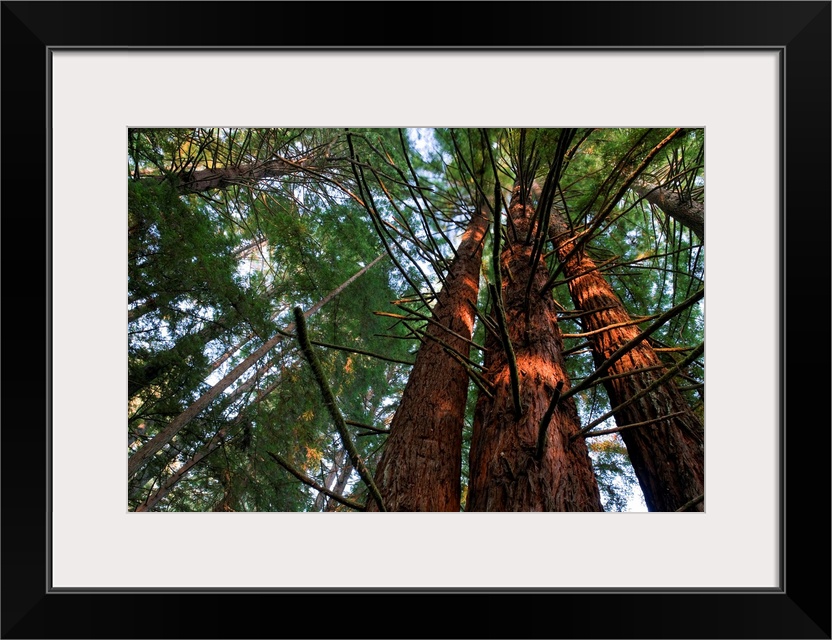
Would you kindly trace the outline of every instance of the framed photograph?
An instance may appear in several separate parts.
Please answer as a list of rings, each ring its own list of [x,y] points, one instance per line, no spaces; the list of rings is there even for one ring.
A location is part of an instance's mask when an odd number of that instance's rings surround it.
[[[830,638],[829,420],[816,399],[828,399],[830,219],[830,2],[494,2],[484,3],[244,2],[2,2],[3,108],[4,420],[2,435],[2,638],[183,637],[341,637],[332,612],[361,611],[352,635],[360,637]],[[136,129],[179,131],[183,128],[497,128],[569,132],[591,127],[704,134],[703,164],[707,166],[705,332],[706,509],[650,508],[661,513],[235,513],[171,511],[140,514],[125,502],[124,405],[128,380],[124,318],[128,273],[128,191],[123,171],[144,171],[128,149]]]

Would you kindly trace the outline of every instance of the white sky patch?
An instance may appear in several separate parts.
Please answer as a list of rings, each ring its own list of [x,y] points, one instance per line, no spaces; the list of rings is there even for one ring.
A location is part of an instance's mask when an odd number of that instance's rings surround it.
[[[408,137],[416,150],[424,161],[429,161],[431,154],[436,153],[436,145],[432,128],[414,128],[406,130]]]

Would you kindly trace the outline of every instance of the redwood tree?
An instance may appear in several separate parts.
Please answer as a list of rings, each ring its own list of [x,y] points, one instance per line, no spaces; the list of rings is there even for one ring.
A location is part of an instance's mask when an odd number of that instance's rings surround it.
[[[559,395],[569,389],[569,375],[566,368],[555,306],[551,296],[542,295],[548,272],[541,256],[533,260],[534,244],[526,239],[534,234],[535,211],[518,184],[512,191],[508,214],[507,241],[499,260],[503,290],[494,289],[495,316],[502,335],[502,345],[493,334],[488,343],[486,379],[494,390],[491,394],[481,393],[476,406],[470,454],[470,477],[466,511],[604,511],[584,439],[575,438],[581,429],[573,399],[558,403]]]
[[[390,432],[375,474],[386,508],[392,511],[460,511],[462,442],[469,380],[467,359],[470,353],[479,287],[479,277],[483,246],[488,220],[483,212],[475,210],[461,240],[433,309],[432,319],[425,327],[416,360],[390,426]],[[376,510],[375,502],[369,501],[367,510]]]
[[[652,511],[675,511],[694,501],[693,509],[703,511],[704,503],[700,501],[704,493],[704,431],[701,423],[671,378],[648,393],[643,393],[667,373],[667,369],[647,340],[642,340],[611,362],[604,373],[603,382],[614,410],[615,419],[642,489],[647,506]],[[600,367],[624,347],[634,341],[641,333],[611,286],[591,259],[578,247],[563,217],[555,210],[551,218],[557,254],[563,265],[570,293],[576,308],[582,310],[581,321],[591,343],[595,364]]]
[[[699,247],[671,210],[641,188],[651,184],[701,203],[702,132],[680,129],[389,130],[385,129],[174,129],[130,131],[129,286],[131,509],[321,510],[474,511],[595,511],[627,508],[627,488],[640,484],[650,510],[702,509],[703,433],[699,410],[685,404],[701,391],[700,361],[678,371],[694,384],[686,390],[669,379],[677,373],[673,354],[701,342],[701,322],[675,319],[641,341],[640,317],[675,305],[703,283]],[[361,279],[311,318],[301,350],[286,313],[307,310],[360,269]],[[592,426],[614,414],[618,425],[605,439]],[[534,203],[529,194],[536,179],[545,184]],[[381,253],[388,259],[370,271],[368,261]]]

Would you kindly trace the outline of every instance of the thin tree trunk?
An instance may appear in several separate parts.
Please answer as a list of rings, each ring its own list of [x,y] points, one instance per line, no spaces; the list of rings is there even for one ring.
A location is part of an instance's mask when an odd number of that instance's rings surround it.
[[[242,412],[227,426],[223,426],[206,445],[200,449],[168,478],[164,482],[156,492],[151,495],[141,504],[136,508],[136,512],[147,511],[152,508],[171,491],[173,487],[204,459],[225,442],[229,429],[240,424],[246,414]],[[279,385],[279,379],[274,381],[259,392],[249,407],[256,405],[271,393]]]
[[[187,353],[187,343],[197,343],[204,345],[218,337],[232,325],[242,319],[242,315],[235,310],[229,314],[207,324],[197,332],[188,336],[184,336],[170,349],[165,352],[165,361],[161,363],[153,361],[149,362],[136,372],[132,378],[128,377],[128,392],[130,399],[161,377],[176,368],[180,354]],[[222,355],[209,365],[209,371],[215,370],[257,334],[252,331],[245,336],[237,343],[228,348]],[[270,286],[262,295],[268,296],[272,294],[274,287]],[[386,254],[381,254],[367,268],[379,261]],[[270,320],[274,320],[278,313],[274,313]]]
[[[434,321],[424,328],[429,338],[421,345],[399,405],[391,423],[390,432],[375,475],[387,511],[460,511],[461,487],[462,437],[469,381],[464,365],[447,352],[439,340],[464,356],[468,356],[473,329],[478,291],[483,239],[489,222],[481,212],[474,212],[463,236],[433,310]],[[367,511],[378,510],[373,500],[368,500]]]
[[[334,494],[342,495],[348,483],[353,467],[345,449],[340,448],[336,453],[331,467],[323,484],[328,489]],[[315,500],[315,507],[320,511],[334,511],[338,504],[338,502],[329,498],[325,493],[319,492]]]
[[[174,369],[177,361],[187,350],[184,344],[191,340],[183,338],[166,352],[166,361],[162,363],[151,361],[138,370],[132,377],[128,377],[128,392],[130,399],[152,384],[162,376]],[[221,335],[227,329],[225,325],[235,320],[230,316],[207,325],[193,335],[193,340],[204,345]],[[217,367],[212,366],[212,370]]]
[[[219,395],[252,366],[258,360],[265,355],[279,342],[284,339],[283,334],[277,333],[259,348],[245,359],[223,378],[139,449],[128,459],[128,477],[132,477],[147,461],[151,457],[160,450],[188,423],[215,400]],[[364,267],[304,313],[304,317],[309,317],[334,298],[359,277],[365,273],[377,261],[375,261]],[[285,329],[286,333],[294,330],[295,323],[291,323]]]
[[[501,252],[502,288],[506,325],[515,356],[519,378],[522,415],[517,418],[511,386],[509,359],[494,336],[486,342],[486,378],[494,387],[493,398],[485,394],[479,396],[475,412],[470,457],[470,477],[466,511],[604,511],[585,441],[580,438],[570,440],[581,429],[574,401],[570,399],[556,405],[553,412],[548,411],[552,398],[568,389],[568,377],[562,352],[563,347],[552,296],[540,296],[548,274],[541,256],[535,269],[531,263],[533,243],[521,244],[529,234],[534,209],[520,200],[520,189],[517,185],[512,194],[509,215],[515,231],[508,234],[514,241]],[[540,459],[537,454],[537,444],[544,418],[548,414],[549,418]],[[534,270],[529,298],[525,290]]]
[[[172,474],[162,485],[157,491],[152,494],[142,503],[136,507],[135,511],[140,512],[147,511],[151,509],[163,498],[169,493],[174,486],[204,459],[214,451],[221,445],[226,434],[226,429],[222,428],[212,439],[206,446],[201,449],[191,458]]]
[[[633,187],[637,193],[651,203],[658,207],[666,214],[693,231],[702,242],[704,242],[704,203],[696,201],[684,199],[680,194],[672,190],[645,183]]]
[[[616,412],[615,417],[618,427],[648,421],[652,423],[620,431],[650,511],[674,511],[704,493],[704,438],[702,424],[671,380],[640,399]],[[631,324],[629,315],[611,286],[581,250],[567,260],[563,267],[575,307],[581,310],[584,331],[601,331],[589,337],[596,365],[603,363],[617,350],[640,333],[639,327]],[[666,373],[666,368],[647,341],[642,341],[614,363],[607,372],[604,384],[613,408],[627,401]],[[569,256],[575,243],[568,238],[569,229],[557,210],[552,210],[551,228],[560,261]],[[693,508],[701,512],[704,508],[704,502],[700,502]],[[653,368],[649,371],[633,372],[642,368]]]
[[[336,483],[330,487],[330,491],[337,495],[343,496],[354,468],[351,463],[347,459],[347,465],[340,469]],[[329,512],[335,511],[339,504],[337,500],[329,498],[324,511]]]
[[[259,181],[279,178],[287,175],[296,174],[308,169],[312,169],[316,160],[327,161],[326,157],[319,158],[310,156],[294,161],[278,157],[265,161],[220,168],[205,168],[178,175],[178,190],[183,193],[200,193],[215,189],[222,189],[234,185],[252,185]],[[142,174],[141,180],[166,180],[166,176]]]

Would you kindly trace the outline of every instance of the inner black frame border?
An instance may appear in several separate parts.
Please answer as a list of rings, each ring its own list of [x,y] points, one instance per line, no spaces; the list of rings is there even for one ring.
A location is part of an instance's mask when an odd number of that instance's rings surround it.
[[[2,268],[3,324],[1,461],[0,630],[1,638],[199,638],[310,637],[697,638],[830,638],[830,406],[817,403],[829,397],[830,187],[830,1],[651,2],[31,2],[2,2],[2,157]],[[574,590],[350,589],[330,590],[51,590],[48,558],[51,399],[51,206],[49,190],[51,167],[49,89],[51,51],[62,49],[270,49],[469,50],[520,49],[725,50],[764,49],[780,51],[781,69],[781,281],[781,465],[781,587],[777,589]],[[71,168],[93,183],[95,168]],[[377,30],[378,17],[396,27]],[[79,499],[79,512],[95,505]],[[90,488],[78,487],[79,496],[91,495]],[[669,87],[683,98],[686,87]],[[125,550],[125,563],[137,557]],[[786,403],[789,380],[793,393]]]

